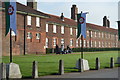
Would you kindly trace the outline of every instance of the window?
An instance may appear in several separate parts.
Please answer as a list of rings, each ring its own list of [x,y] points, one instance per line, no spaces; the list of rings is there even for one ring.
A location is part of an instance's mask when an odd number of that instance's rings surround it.
[[[89,49],[89,41],[87,41],[87,46]]]
[[[102,42],[102,47],[104,47],[104,42]]]
[[[36,39],[40,39],[40,33],[36,33]]]
[[[78,28],[77,30],[76,28],[76,36],[77,34]]]
[[[70,28],[70,35],[72,35],[72,28]]]
[[[87,29],[87,36],[89,36],[89,31]]]
[[[86,41],[84,39],[84,47],[86,47]]]
[[[104,33],[102,31],[102,38],[104,38]]]
[[[91,30],[91,37],[93,37],[92,32]]]
[[[97,44],[95,40],[95,47],[97,47]]]
[[[76,47],[78,47],[78,40],[76,40]]]
[[[82,40],[80,38],[80,48],[82,45]]]
[[[57,39],[55,38],[53,38],[53,46],[56,46]]]
[[[49,26],[48,28],[48,24],[46,24],[46,32],[48,32]]]
[[[61,26],[61,34],[64,34],[64,26]]]
[[[53,25],[53,33],[56,33],[56,25]]]
[[[36,26],[39,27],[40,27],[40,18],[38,17],[36,17]]]
[[[61,39],[61,44],[64,45],[64,39]]]
[[[27,25],[31,25],[31,16],[27,16]]]
[[[100,35],[100,31],[99,34],[99,39],[101,36]]]
[[[93,44],[91,39],[91,47],[93,47]]]
[[[32,39],[32,34],[33,33],[29,32],[27,34],[27,39]]]
[[[95,38],[96,36],[96,31],[95,33]]]
[[[46,40],[46,48],[48,48],[49,41],[47,37]]]
[[[70,39],[70,46],[73,46],[73,39]]]
[[[99,47],[101,47],[101,44],[99,40]]]

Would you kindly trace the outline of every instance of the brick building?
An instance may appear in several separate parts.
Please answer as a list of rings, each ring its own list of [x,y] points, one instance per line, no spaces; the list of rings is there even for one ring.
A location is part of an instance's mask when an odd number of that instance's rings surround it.
[[[17,35],[16,37],[13,33],[12,35],[13,49],[13,53],[14,55],[25,54],[29,53],[30,54],[45,54],[46,52],[46,48],[55,48],[56,44],[60,47],[62,43],[66,48],[68,44],[71,48],[77,48],[81,47],[81,41],[80,39],[76,39],[77,32],[77,28],[76,15],[78,12],[76,5],[73,5],[71,9],[71,19],[67,18],[64,17],[63,13],[59,16],[57,16],[49,14],[44,13],[37,10],[37,3],[35,2],[27,2],[27,6],[23,5],[24,4],[17,3]],[[115,29],[110,28],[110,23],[106,16],[103,19],[103,26],[99,26],[94,24],[88,23],[87,24],[87,29],[86,34],[87,32],[87,37],[88,38],[84,39],[84,47],[87,48],[110,48],[117,47],[118,41],[117,30]],[[5,11],[4,7],[4,3],[3,2],[2,15],[2,40],[3,46],[2,44],[3,50],[3,55],[9,55],[9,36],[8,34],[5,38],[5,15],[4,11]]]

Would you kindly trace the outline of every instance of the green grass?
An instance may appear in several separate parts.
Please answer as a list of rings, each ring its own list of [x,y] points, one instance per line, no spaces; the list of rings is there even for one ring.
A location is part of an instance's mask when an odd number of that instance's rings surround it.
[[[53,55],[47,54],[45,55],[28,55],[22,56],[24,55],[18,56],[13,56],[13,62],[19,64],[22,74],[25,77],[27,77],[32,75],[32,62],[34,61],[38,61],[39,63],[38,62],[39,70],[39,76],[41,76],[53,74],[58,73],[59,60],[61,59],[64,60],[65,70],[65,72],[79,71],[76,69],[74,69],[76,62],[80,57],[80,54],[67,54],[61,55],[63,54],[57,55]],[[101,68],[109,67],[110,59],[111,57],[115,57],[114,58],[116,62],[118,55],[118,51],[105,51],[103,52],[84,52],[84,59],[87,59],[89,62],[90,68],[93,69],[95,68],[95,63],[96,57],[99,57],[101,64]],[[5,63],[9,63],[9,58],[8,56],[4,56],[3,58],[3,62]]]

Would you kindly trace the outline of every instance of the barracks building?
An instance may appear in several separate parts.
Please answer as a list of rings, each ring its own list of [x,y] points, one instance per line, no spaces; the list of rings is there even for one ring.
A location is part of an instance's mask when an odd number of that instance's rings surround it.
[[[58,16],[51,14],[44,13],[40,11],[37,10],[37,2],[36,2],[33,0],[31,1],[33,2],[27,2],[27,6],[17,2],[17,36],[12,33],[12,45],[13,55],[28,54],[46,54],[46,48],[53,48],[53,50],[56,46],[56,44],[60,47],[62,43],[65,47],[66,48],[69,44],[70,48],[80,48],[81,46],[81,39],[76,39],[77,33],[77,25],[76,16],[78,13],[78,9],[76,5],[72,5],[71,10],[71,19],[64,17],[64,15],[62,12],[60,16]],[[97,24],[87,23],[87,31],[86,29],[87,38],[84,39],[84,48],[117,48],[118,46],[118,38],[117,34],[118,34],[117,30],[115,29],[110,28],[110,21],[106,18],[108,17],[104,16],[103,21],[103,26],[95,25]],[[2,27],[0,27],[2,31],[2,37],[1,35],[2,43],[2,49],[3,55],[9,55],[10,43],[10,38],[9,40],[10,35],[9,33],[6,37],[5,34],[5,26],[6,22],[5,17],[5,7],[3,2],[2,4],[2,8],[0,12],[2,19]]]

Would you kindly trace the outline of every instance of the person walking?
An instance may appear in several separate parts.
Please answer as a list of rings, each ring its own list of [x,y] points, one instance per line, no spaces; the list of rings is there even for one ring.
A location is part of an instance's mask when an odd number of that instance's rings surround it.
[[[60,54],[59,50],[59,46],[56,44],[56,48],[55,51],[56,49],[56,54]]]
[[[62,43],[61,48],[61,53],[64,54],[64,45]]]

